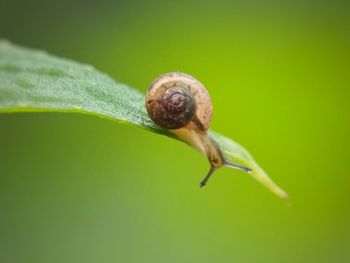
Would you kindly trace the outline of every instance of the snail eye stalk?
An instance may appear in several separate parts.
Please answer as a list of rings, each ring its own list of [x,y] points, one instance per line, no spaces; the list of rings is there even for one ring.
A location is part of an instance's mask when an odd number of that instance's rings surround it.
[[[215,172],[216,168],[212,166],[211,167],[208,173],[205,177],[200,183],[200,186],[201,188],[205,186],[213,173]]]
[[[248,167],[232,163],[226,160],[225,161],[224,166],[225,166],[235,169],[241,170],[249,173],[252,172],[252,169]]]

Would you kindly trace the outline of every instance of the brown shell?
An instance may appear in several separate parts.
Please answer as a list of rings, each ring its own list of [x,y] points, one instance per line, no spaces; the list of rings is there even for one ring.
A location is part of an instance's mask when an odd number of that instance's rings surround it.
[[[180,72],[163,74],[152,82],[146,95],[146,108],[150,118],[157,124],[162,127],[168,129],[178,129],[188,125],[200,132],[206,132],[210,124],[212,115],[212,105],[210,97],[207,91],[201,83],[191,76]]]

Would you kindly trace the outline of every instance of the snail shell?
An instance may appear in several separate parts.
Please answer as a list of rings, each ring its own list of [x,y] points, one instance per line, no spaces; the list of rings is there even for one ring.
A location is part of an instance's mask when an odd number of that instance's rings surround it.
[[[153,82],[149,88],[146,97],[146,108],[150,118],[161,127],[168,129],[179,129],[191,123],[199,132],[205,132],[208,130],[212,116],[212,105],[210,97],[207,91],[201,83],[191,76],[184,73],[175,72],[162,75],[155,80]]]

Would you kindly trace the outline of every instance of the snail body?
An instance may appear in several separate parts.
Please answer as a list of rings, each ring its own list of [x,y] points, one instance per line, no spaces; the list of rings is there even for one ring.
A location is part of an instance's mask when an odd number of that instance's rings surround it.
[[[202,84],[193,77],[184,73],[175,72],[162,75],[152,82],[146,95],[145,102],[147,111],[149,116],[156,124],[165,129],[167,129],[184,142],[192,146],[201,152],[206,155],[211,165],[209,172],[200,185],[204,186],[215,170],[225,165],[234,168],[250,172],[250,168],[231,163],[226,160],[220,148],[216,142],[208,136],[207,132],[212,118],[213,106],[208,92]]]

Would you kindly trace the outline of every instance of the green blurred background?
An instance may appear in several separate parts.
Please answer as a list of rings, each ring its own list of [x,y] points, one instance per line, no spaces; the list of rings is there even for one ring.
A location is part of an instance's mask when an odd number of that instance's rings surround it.
[[[197,185],[208,170],[207,160],[184,144],[134,127],[79,114],[31,113],[0,115],[0,262],[202,262],[350,262],[350,175],[348,166],[350,154],[350,15],[350,5],[343,1],[126,1],[8,1],[0,0],[0,37],[25,46],[43,49],[51,53],[93,65],[117,80],[145,92],[150,82],[160,74],[171,71],[182,71],[197,77],[210,91],[215,109],[212,124],[213,129],[235,139],[248,149],[276,182],[289,192],[293,206],[288,206],[244,173],[228,169],[218,171],[204,190]]]

